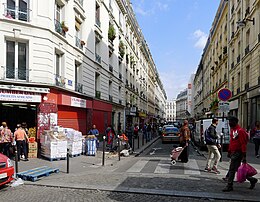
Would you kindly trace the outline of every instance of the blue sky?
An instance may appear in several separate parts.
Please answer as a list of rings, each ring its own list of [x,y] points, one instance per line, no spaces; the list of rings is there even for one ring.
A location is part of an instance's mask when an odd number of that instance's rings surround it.
[[[163,83],[168,99],[176,98],[177,94],[182,90],[186,88],[191,75],[191,74],[196,72],[206,40],[217,10],[220,0],[131,0],[132,4],[138,23],[147,42],[151,52],[161,79]]]

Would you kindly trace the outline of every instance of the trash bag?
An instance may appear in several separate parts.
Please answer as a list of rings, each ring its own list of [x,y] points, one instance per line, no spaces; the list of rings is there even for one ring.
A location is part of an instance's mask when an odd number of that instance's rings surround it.
[[[247,177],[251,177],[257,174],[257,170],[253,167],[247,163],[246,165],[247,171]]]
[[[239,168],[238,167],[237,176],[237,182],[241,183],[245,181],[246,181],[247,173],[247,165],[245,164],[241,164]]]
[[[16,187],[20,185],[23,185],[24,183],[22,179],[20,178],[16,179],[11,185],[11,187]]]

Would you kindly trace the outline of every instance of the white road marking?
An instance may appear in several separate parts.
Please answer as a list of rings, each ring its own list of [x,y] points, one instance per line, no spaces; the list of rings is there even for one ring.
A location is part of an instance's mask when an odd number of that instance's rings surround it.
[[[158,164],[154,172],[154,173],[165,174],[169,173],[170,169],[171,166],[170,161],[167,163],[164,161],[160,161],[160,163],[158,163]]]
[[[140,160],[138,161],[125,172],[135,172],[133,173],[141,172],[141,171],[145,166],[148,162],[147,160]]]
[[[200,175],[201,173],[198,166],[197,161],[194,159],[188,159],[190,160],[186,163],[184,163],[184,174],[189,175]]]

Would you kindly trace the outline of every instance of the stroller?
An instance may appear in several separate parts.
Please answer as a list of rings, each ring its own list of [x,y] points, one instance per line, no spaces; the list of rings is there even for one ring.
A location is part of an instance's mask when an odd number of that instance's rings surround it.
[[[185,148],[186,146],[182,147],[179,147],[175,148],[172,150],[170,155],[171,159],[171,164],[174,165],[175,165],[178,158],[182,152]]]

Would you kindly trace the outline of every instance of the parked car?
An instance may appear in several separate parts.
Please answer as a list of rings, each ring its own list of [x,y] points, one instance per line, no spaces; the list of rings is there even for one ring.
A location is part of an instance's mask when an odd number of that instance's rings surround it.
[[[194,144],[198,146],[200,150],[205,150],[206,148],[205,140],[204,135],[206,129],[211,125],[212,121],[212,119],[202,119],[195,122],[195,130],[193,134],[192,140],[194,141]],[[216,128],[217,134],[219,138],[218,137],[218,142],[221,143],[221,134],[223,134],[222,142],[223,146],[223,148],[225,151],[228,147],[230,139],[229,140],[230,136],[229,134],[230,128],[228,122],[228,121],[225,117],[224,120],[222,118],[218,118],[218,124]]]
[[[10,182],[13,180],[14,170],[13,164],[12,163],[10,159],[6,156],[0,153],[0,186],[1,186]]]
[[[163,127],[161,139],[162,139],[162,143],[167,142],[180,142],[180,133],[178,128],[170,125],[168,125]]]

